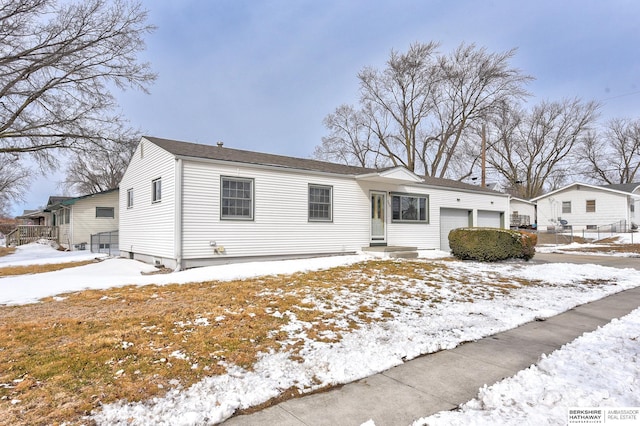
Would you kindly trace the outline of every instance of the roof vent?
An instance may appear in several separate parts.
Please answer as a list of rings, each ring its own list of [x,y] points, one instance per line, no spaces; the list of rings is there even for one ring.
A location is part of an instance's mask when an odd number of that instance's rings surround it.
[[[223,147],[223,143],[224,144],[222,141],[218,141],[217,144],[218,147]]]

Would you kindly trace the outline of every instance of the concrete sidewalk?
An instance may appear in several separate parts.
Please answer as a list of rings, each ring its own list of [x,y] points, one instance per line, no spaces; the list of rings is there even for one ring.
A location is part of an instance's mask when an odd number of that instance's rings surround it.
[[[480,387],[492,384],[538,362],[542,354],[548,354],[585,333],[629,313],[640,305],[640,288],[635,288],[580,306],[544,321],[528,323],[517,328],[485,338],[476,342],[463,344],[454,349],[422,356],[379,374],[325,392],[287,401],[253,414],[234,417],[223,423],[228,426],[255,425],[300,426],[335,425],[358,426],[372,418],[377,426],[400,425],[407,426],[417,419],[444,410],[449,410],[476,397]]]

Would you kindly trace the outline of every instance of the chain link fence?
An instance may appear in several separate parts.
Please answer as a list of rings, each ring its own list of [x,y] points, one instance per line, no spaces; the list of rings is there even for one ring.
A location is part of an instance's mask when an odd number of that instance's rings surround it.
[[[119,231],[111,231],[109,232],[103,232],[91,235],[91,241],[90,245],[92,253],[105,253],[111,256],[119,256]]]

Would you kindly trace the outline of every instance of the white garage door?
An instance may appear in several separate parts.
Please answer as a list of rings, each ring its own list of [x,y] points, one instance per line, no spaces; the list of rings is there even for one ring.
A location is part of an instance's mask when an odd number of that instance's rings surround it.
[[[481,227],[502,228],[502,217],[501,212],[489,211],[485,211],[479,210],[477,214],[477,226]]]
[[[441,250],[448,251],[450,250],[448,238],[448,235],[451,230],[458,228],[470,226],[470,221],[471,213],[469,210],[440,208],[440,246]]]

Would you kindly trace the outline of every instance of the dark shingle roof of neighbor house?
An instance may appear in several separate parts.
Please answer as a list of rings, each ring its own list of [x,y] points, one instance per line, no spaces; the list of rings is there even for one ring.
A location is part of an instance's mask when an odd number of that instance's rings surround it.
[[[635,182],[637,183],[617,184],[601,185],[601,187],[618,191],[631,193],[637,188],[640,186],[640,182]]]
[[[154,137],[144,136],[144,138],[176,156],[190,157],[271,166],[345,175],[361,175],[379,172],[392,168],[377,169],[346,165],[310,159],[306,159],[251,151],[240,150],[226,147],[191,143]],[[423,185],[443,187],[471,191],[485,192],[495,194],[502,194],[490,189],[453,180],[426,176],[424,180]]]

